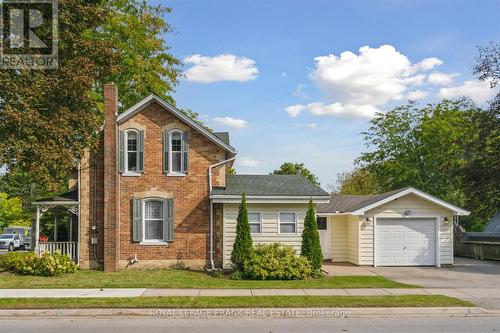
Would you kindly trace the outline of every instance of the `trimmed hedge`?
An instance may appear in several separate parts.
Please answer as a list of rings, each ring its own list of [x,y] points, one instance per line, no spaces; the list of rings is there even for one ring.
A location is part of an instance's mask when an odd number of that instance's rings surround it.
[[[78,266],[65,255],[63,255],[57,252],[52,255],[45,253],[40,256],[36,256],[35,253],[30,252],[26,253],[20,253],[13,252],[0,256],[0,268],[13,272],[20,275],[49,276],[56,276],[64,274],[73,273],[78,270]]]
[[[260,280],[291,280],[304,279],[308,277],[312,274],[312,268],[307,258],[301,256],[297,256],[294,249],[290,246],[282,245],[279,243],[264,245],[257,245],[251,258],[244,265],[244,277],[249,279]]]

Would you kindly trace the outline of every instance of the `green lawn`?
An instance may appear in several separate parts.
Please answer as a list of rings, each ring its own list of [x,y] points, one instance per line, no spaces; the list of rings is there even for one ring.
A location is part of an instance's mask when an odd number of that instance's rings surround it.
[[[112,273],[92,270],[81,270],[75,273],[58,277],[48,277],[20,276],[5,272],[0,273],[0,288],[416,288],[419,286],[407,285],[393,281],[380,276],[350,276],[328,277],[291,281],[266,281],[232,280],[227,277],[214,277],[204,272],[173,269],[157,269],[155,270],[132,270],[120,271]]]
[[[261,308],[282,307],[286,308],[321,307],[334,307],[338,308],[359,307],[451,307],[474,306],[472,303],[450,297],[437,295],[405,295],[401,296],[264,296],[242,297],[146,297],[124,298],[61,298],[39,299],[20,298],[16,299],[0,299],[0,309],[63,309],[78,308],[251,308]]]

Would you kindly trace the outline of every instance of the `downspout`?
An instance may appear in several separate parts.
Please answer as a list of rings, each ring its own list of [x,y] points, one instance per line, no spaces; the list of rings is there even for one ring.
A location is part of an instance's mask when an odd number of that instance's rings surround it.
[[[209,166],[208,170],[209,186],[209,197],[210,203],[209,201],[210,209],[210,248],[209,252],[211,269],[213,270],[215,269],[214,256],[214,229],[213,206],[213,202],[211,198],[210,198],[212,191],[212,169],[214,168],[235,160],[235,157],[232,157],[232,158],[224,160],[215,164]]]
[[[77,252],[77,265],[80,266],[80,254],[81,248],[80,250],[81,240],[80,238],[81,234],[80,230],[81,204],[81,160],[79,160],[78,163],[78,174],[77,178],[78,192],[78,215],[77,242],[77,246],[78,248],[76,252]]]

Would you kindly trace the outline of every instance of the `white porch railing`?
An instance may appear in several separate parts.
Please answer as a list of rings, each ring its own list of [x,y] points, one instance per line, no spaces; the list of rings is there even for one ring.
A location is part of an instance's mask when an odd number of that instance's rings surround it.
[[[64,255],[67,255],[71,260],[76,261],[76,253],[77,255],[76,246],[76,242],[48,242],[44,243],[38,243],[38,254],[42,254],[46,252],[53,254],[57,251]]]

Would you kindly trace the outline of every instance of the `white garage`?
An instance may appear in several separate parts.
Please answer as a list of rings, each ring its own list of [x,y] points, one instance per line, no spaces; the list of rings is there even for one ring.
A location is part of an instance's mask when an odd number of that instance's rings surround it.
[[[333,195],[328,204],[321,204],[317,206],[317,215],[327,219],[326,225],[330,231],[330,237],[321,237],[322,249],[330,249],[330,254],[324,258],[330,258],[332,262],[347,262],[359,265],[382,266],[437,266],[453,264],[453,221],[456,216],[469,215],[468,211],[414,188],[405,188],[377,195]]]
[[[377,218],[375,230],[375,265],[382,266],[432,266],[436,265],[436,238],[437,230],[435,218]]]

